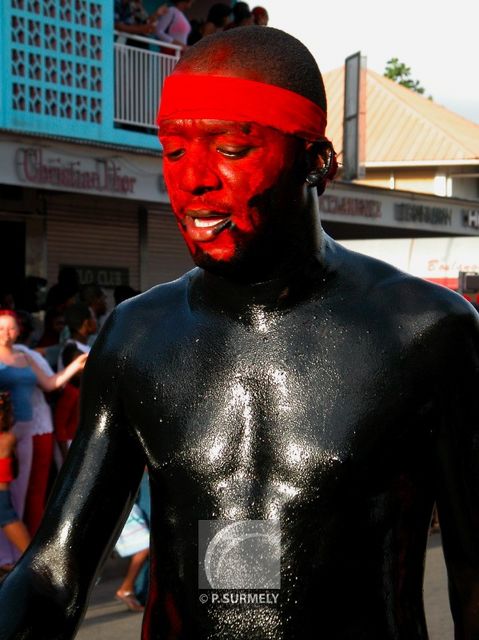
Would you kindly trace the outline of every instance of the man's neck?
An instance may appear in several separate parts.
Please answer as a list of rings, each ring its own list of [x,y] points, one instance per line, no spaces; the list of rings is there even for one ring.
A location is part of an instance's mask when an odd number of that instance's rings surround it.
[[[316,191],[305,187],[302,196],[288,206],[282,206],[274,213],[268,214],[270,224],[259,229],[255,239],[249,242],[246,248],[238,247],[238,255],[229,262],[215,262],[206,260],[204,264],[197,264],[207,271],[233,282],[249,285],[255,285],[279,279],[285,280],[296,275],[304,266],[308,266],[321,255],[324,239],[324,233],[320,224],[318,200]]]
[[[282,244],[274,255],[274,260],[259,253],[255,256],[256,262],[235,273],[234,269],[222,270],[201,269],[191,284],[190,293],[190,302],[193,307],[197,305],[239,314],[254,307],[261,307],[265,310],[285,309],[306,298],[314,291],[318,289],[318,284],[324,276],[326,268],[325,261],[325,236],[320,224],[315,198],[308,211],[301,212],[301,225],[293,225],[294,234],[288,227],[281,239]]]

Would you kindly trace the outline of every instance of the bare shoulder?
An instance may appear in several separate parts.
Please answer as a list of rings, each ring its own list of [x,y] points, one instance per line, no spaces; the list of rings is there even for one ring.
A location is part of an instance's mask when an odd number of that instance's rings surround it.
[[[174,281],[158,285],[140,294],[121,303],[115,308],[106,321],[94,346],[93,353],[109,351],[116,354],[122,353],[151,331],[160,331],[170,323],[178,316],[178,311],[187,304],[188,284],[196,269],[194,269]]]
[[[459,294],[447,288],[410,275],[382,261],[346,249],[335,242],[328,242],[331,260],[338,275],[339,287],[355,299],[359,309],[366,313],[377,314],[386,322],[392,320],[405,327],[409,327],[419,333],[442,327],[446,332],[467,331],[479,336],[479,315],[471,304]]]
[[[144,322],[147,316],[156,317],[160,314],[176,313],[178,308],[185,302],[188,290],[188,285],[190,281],[197,269],[193,269],[173,281],[164,283],[157,285],[146,291],[121,303],[115,310],[116,314],[121,321],[132,322]]]

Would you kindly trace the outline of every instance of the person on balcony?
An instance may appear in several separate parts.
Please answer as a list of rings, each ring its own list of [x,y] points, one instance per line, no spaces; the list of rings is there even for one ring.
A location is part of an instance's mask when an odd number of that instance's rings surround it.
[[[264,7],[260,6],[253,7],[252,13],[255,25],[262,26],[268,26],[269,18],[268,12]]]
[[[225,3],[221,2],[212,5],[208,13],[206,21],[204,25],[202,33],[203,37],[206,36],[223,31],[232,18],[232,7]]]
[[[192,31],[188,38],[188,45],[192,45],[199,41],[203,37],[223,31],[232,18],[232,10],[231,6],[223,2],[219,2],[212,5],[209,10],[206,20],[201,22],[196,20],[192,21]]]
[[[177,45],[184,49],[187,47],[188,37],[192,29],[191,24],[185,13],[193,5],[193,0],[173,0],[172,6],[168,7],[166,13],[159,18],[156,24],[155,34],[157,39],[163,42]]]
[[[233,16],[233,20],[226,25],[225,30],[228,30],[233,28],[253,25],[254,23],[253,15],[247,2],[238,2],[232,7]]]
[[[156,11],[149,16],[145,9],[141,0],[115,0],[114,7],[114,26],[116,30],[129,34],[147,37],[151,36],[155,33],[156,23],[159,18],[167,13],[168,9],[166,4],[160,5]]]

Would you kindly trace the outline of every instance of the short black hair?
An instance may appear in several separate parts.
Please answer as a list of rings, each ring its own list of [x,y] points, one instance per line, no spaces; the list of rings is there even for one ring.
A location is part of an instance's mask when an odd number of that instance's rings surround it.
[[[221,62],[221,74],[226,76],[230,72],[235,75],[269,83],[295,92],[307,98],[327,112],[327,103],[323,80],[317,64],[311,52],[297,39],[284,31],[273,28],[253,25],[229,30],[213,34],[199,41],[185,52],[177,66],[179,73],[185,67],[194,69],[194,73],[208,73],[212,71],[218,72],[219,58]]]
[[[80,300],[84,302],[89,305],[90,305],[97,299],[104,295],[102,288],[97,284],[89,284],[81,287],[80,292]]]
[[[58,275],[58,283],[62,285],[71,286],[72,288],[76,287],[78,290],[79,284],[79,275],[77,270],[75,267],[66,265],[59,268]]]
[[[232,8],[225,3],[220,2],[212,5],[209,10],[207,17],[207,22],[211,22],[217,27],[223,26],[223,22],[224,18],[228,17],[232,12]]]
[[[126,300],[139,294],[140,292],[136,290],[132,287],[128,285],[119,285],[115,287],[113,294],[115,305],[117,305]]]
[[[19,327],[20,333],[17,340],[20,343],[25,343],[34,330],[35,329],[34,320],[32,314],[22,309],[17,309],[16,314],[17,322]]]
[[[83,303],[75,303],[75,304],[68,306],[65,311],[65,321],[71,333],[78,331],[86,320],[89,320],[92,316],[91,312],[87,304]]]
[[[83,353],[77,348],[76,343],[67,343],[61,353],[61,357],[62,363],[65,368],[76,358]]]
[[[248,18],[252,15],[248,3],[240,1],[235,4],[232,8],[233,15],[236,22],[241,22],[241,20]]]

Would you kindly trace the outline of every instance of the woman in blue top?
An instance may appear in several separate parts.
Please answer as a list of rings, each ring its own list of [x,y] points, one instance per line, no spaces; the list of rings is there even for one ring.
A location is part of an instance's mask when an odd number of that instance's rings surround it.
[[[15,422],[13,431],[17,439],[17,456],[19,464],[19,473],[15,480],[11,483],[10,488],[13,505],[19,517],[22,519],[29,477],[32,457],[32,436],[31,431],[32,409],[32,397],[34,388],[37,384],[45,391],[50,392],[63,386],[70,378],[83,369],[87,355],[80,356],[61,372],[51,376],[46,375],[25,353],[14,350],[13,347],[19,335],[19,326],[14,312],[0,309],[0,389],[10,391],[12,402]],[[8,567],[14,563],[18,557],[18,552],[0,531],[0,567]]]

